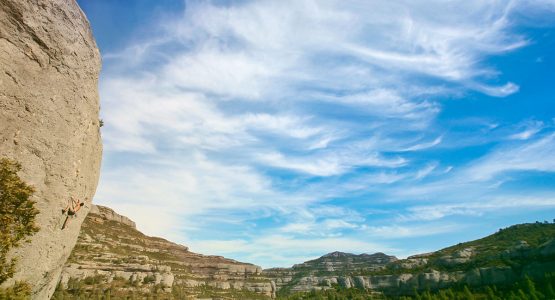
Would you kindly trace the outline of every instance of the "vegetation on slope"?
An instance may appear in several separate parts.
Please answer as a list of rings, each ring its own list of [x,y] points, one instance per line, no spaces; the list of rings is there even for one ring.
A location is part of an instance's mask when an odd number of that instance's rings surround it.
[[[1,158],[0,161],[0,284],[4,282],[13,276],[16,262],[16,258],[8,259],[7,255],[11,249],[18,246],[25,239],[39,230],[34,221],[38,211],[34,206],[35,202],[30,199],[34,192],[33,188],[25,183],[17,174],[21,169],[21,165],[15,161],[5,158]],[[0,299],[16,299],[30,294],[30,288],[24,283],[17,283],[16,285],[5,290],[0,290]]]
[[[334,276],[339,277],[369,276],[411,274],[414,276],[420,274],[438,272],[453,274],[460,272],[457,274],[472,274],[479,277],[483,268],[495,270],[500,270],[497,274],[507,274],[511,275],[505,278],[503,283],[496,283],[500,289],[510,286],[516,281],[527,275],[535,280],[546,272],[553,271],[555,264],[555,256],[552,250],[541,253],[542,249],[555,239],[555,224],[546,222],[536,222],[511,226],[481,239],[459,244],[431,253],[403,260],[393,261],[380,268],[339,268],[334,271],[326,271],[314,263],[320,259],[301,264],[301,268],[293,268],[293,278],[277,292],[280,297],[287,297],[295,289],[303,277],[311,276],[318,277]],[[393,287],[388,290],[383,290],[386,294],[399,296],[410,294],[413,289],[409,286],[405,286],[401,289]],[[435,285],[442,287],[455,286],[456,282],[448,283],[443,281]],[[346,257],[337,257],[338,262],[344,261]],[[427,284],[419,287],[422,291],[426,289]],[[315,288],[328,288],[327,284]],[[459,255],[466,252],[466,256]]]
[[[435,252],[426,256],[428,261],[426,264],[416,268],[404,268],[400,267],[402,260],[388,265],[385,269],[378,272],[370,272],[370,274],[393,274],[408,273],[413,274],[433,270],[452,272],[457,271],[466,271],[477,268],[490,267],[505,267],[518,268],[530,262],[540,261],[544,260],[533,251],[543,244],[555,238],[555,223],[541,222],[520,224],[501,229],[495,233],[486,237],[476,240],[455,245]],[[466,249],[472,249],[473,255],[471,259],[467,262],[452,264],[446,264],[441,261],[445,256],[452,256],[459,252],[463,251]]]
[[[267,300],[271,298],[256,293],[243,290],[224,290],[206,286],[197,287],[193,292],[190,288],[185,288],[178,285],[173,286],[171,291],[167,291],[162,285],[154,285],[146,287],[141,287],[139,282],[128,280],[121,278],[115,278],[111,283],[105,283],[103,276],[95,276],[93,277],[88,277],[83,280],[71,279],[66,290],[59,285],[58,286],[52,298],[53,300],[84,299],[125,300],[172,300],[205,299],[223,299],[221,300],[234,299]]]
[[[292,281],[279,290],[277,299],[527,299],[531,300],[552,299],[553,277],[536,276],[525,280],[521,277],[516,277],[506,284],[494,286],[464,286],[461,282],[446,286],[451,289],[428,290],[424,287],[420,290],[414,291],[409,287],[401,292],[388,290],[371,290],[322,286],[316,287],[328,290],[299,293],[292,293],[292,289],[302,276],[317,276],[324,273],[339,276],[376,275],[385,274],[410,273],[414,274],[434,270],[447,271],[464,271],[483,267],[500,266],[518,270],[527,265],[555,261],[555,257],[538,254],[543,245],[555,237],[555,224],[547,223],[535,223],[511,226],[485,238],[452,246],[424,256],[427,262],[425,265],[402,269],[403,260],[387,262],[385,255],[354,255],[338,253],[298,265],[291,269],[296,272]],[[70,262],[76,264],[86,261],[118,266],[157,262],[171,267],[176,279],[186,280],[195,276],[188,266],[180,264],[182,249],[174,248],[179,246],[161,239],[147,237],[132,227],[110,220],[99,221],[97,216],[91,213],[83,225],[80,240],[70,258]],[[223,290],[204,285],[196,287],[186,287],[175,283],[171,289],[158,284],[148,277],[142,278],[139,283],[136,279],[113,278],[110,282],[101,276],[92,276],[80,280],[71,279],[66,288],[58,287],[53,299],[192,299],[201,298],[224,299],[268,299],[268,297],[244,290]],[[456,256],[458,252],[473,249],[469,261],[446,266],[442,261],[447,256]],[[327,271],[323,266],[329,263],[335,264],[336,271]],[[254,281],[258,280],[257,276],[243,280]],[[156,251],[143,251],[142,247],[151,249]],[[344,262],[348,267],[342,268]],[[372,263],[364,259],[372,259]],[[199,258],[187,257],[194,260]],[[260,280],[269,280],[261,277]],[[143,257],[144,261],[138,259]]]
[[[269,299],[269,297],[242,289],[219,289],[204,284],[196,287],[188,286],[182,282],[189,279],[202,281],[224,276],[216,271],[217,265],[221,263],[232,263],[233,261],[218,257],[201,256],[188,251],[186,247],[159,238],[146,236],[135,228],[117,221],[105,219],[100,215],[93,213],[89,213],[82,226],[78,241],[68,260],[68,264],[77,265],[84,270],[91,266],[96,266],[103,272],[112,268],[122,270],[129,269],[127,273],[149,273],[149,271],[139,270],[135,266],[159,267],[157,266],[171,267],[171,273],[176,277],[171,288],[156,281],[155,277],[151,275],[141,278],[134,276],[127,278],[110,275],[96,275],[83,278],[70,278],[66,285],[59,284],[52,299],[60,300],[65,299],[196,299],[200,298],[215,299]],[[247,282],[254,282],[262,280],[253,275],[234,274],[235,279]],[[212,260],[212,264],[203,267],[194,265],[205,263]],[[196,272],[191,268],[197,268]]]
[[[321,291],[304,292],[277,298],[284,300],[376,300],[484,300],[548,300],[555,299],[555,274],[547,274],[542,278],[534,280],[527,278],[504,288],[493,286],[480,287],[472,289],[467,286],[458,286],[447,289],[443,289],[436,291],[431,291],[427,290],[422,292],[414,291],[412,295],[398,296],[387,296],[379,292],[362,290],[353,288],[347,289],[336,286],[332,289]]]

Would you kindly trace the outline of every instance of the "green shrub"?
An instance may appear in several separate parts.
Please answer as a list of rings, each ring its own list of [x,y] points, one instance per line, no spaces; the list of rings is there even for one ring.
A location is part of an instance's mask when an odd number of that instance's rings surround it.
[[[0,161],[0,284],[13,276],[16,259],[7,260],[7,254],[13,247],[17,247],[22,240],[38,231],[38,227],[35,225],[34,220],[39,211],[34,207],[35,202],[30,199],[34,191],[33,187],[26,184],[16,173],[21,170],[21,164],[5,158],[1,158]]]
[[[0,300],[22,300],[29,299],[31,294],[31,288],[29,284],[25,282],[16,282],[16,284],[8,288],[4,289],[0,289]]]
[[[154,276],[153,275],[149,275],[145,277],[144,276],[143,283],[145,284],[154,283],[156,280]]]
[[[106,276],[102,275],[96,275],[92,276],[88,276],[84,278],[82,282],[86,285],[94,285],[102,283],[107,280]]]

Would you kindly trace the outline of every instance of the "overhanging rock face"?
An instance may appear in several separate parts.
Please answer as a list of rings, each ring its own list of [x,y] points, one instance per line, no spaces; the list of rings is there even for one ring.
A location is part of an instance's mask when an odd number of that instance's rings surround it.
[[[102,151],[99,124],[98,78],[100,69],[100,56],[87,19],[74,0],[0,0],[0,155],[20,162],[23,168],[19,175],[37,190],[33,197],[40,212],[36,220],[41,230],[9,255],[18,257],[16,275],[4,285],[11,285],[17,280],[27,281],[33,288],[33,299],[48,299],[52,294],[59,279],[62,268],[76,242],[81,224],[88,210],[97,185]],[[71,195],[83,199],[88,204],[66,230],[61,230],[61,212]]]

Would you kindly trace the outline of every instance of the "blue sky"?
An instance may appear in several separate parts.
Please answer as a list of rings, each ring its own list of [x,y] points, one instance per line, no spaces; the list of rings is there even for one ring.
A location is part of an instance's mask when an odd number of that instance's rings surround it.
[[[357,253],[381,251],[402,257],[485,236],[511,224],[555,218],[555,1],[221,1],[148,1],[78,0],[90,21],[103,57],[100,91],[104,155],[101,178],[95,201],[111,207],[137,221],[139,230],[187,245],[195,252],[221,255],[267,267],[288,266],[337,250]]]

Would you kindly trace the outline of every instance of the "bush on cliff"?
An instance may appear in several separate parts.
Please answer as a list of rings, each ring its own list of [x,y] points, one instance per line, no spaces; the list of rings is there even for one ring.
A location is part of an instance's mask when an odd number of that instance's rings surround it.
[[[7,254],[13,247],[17,247],[22,240],[38,231],[34,221],[38,211],[34,206],[35,202],[30,199],[34,191],[33,187],[26,184],[17,174],[21,169],[21,164],[5,158],[0,158],[0,284],[13,276],[16,259],[7,259]]]
[[[31,293],[31,289],[30,285],[24,282],[16,282],[15,285],[5,289],[0,289],[0,300],[25,300],[29,299]]]

